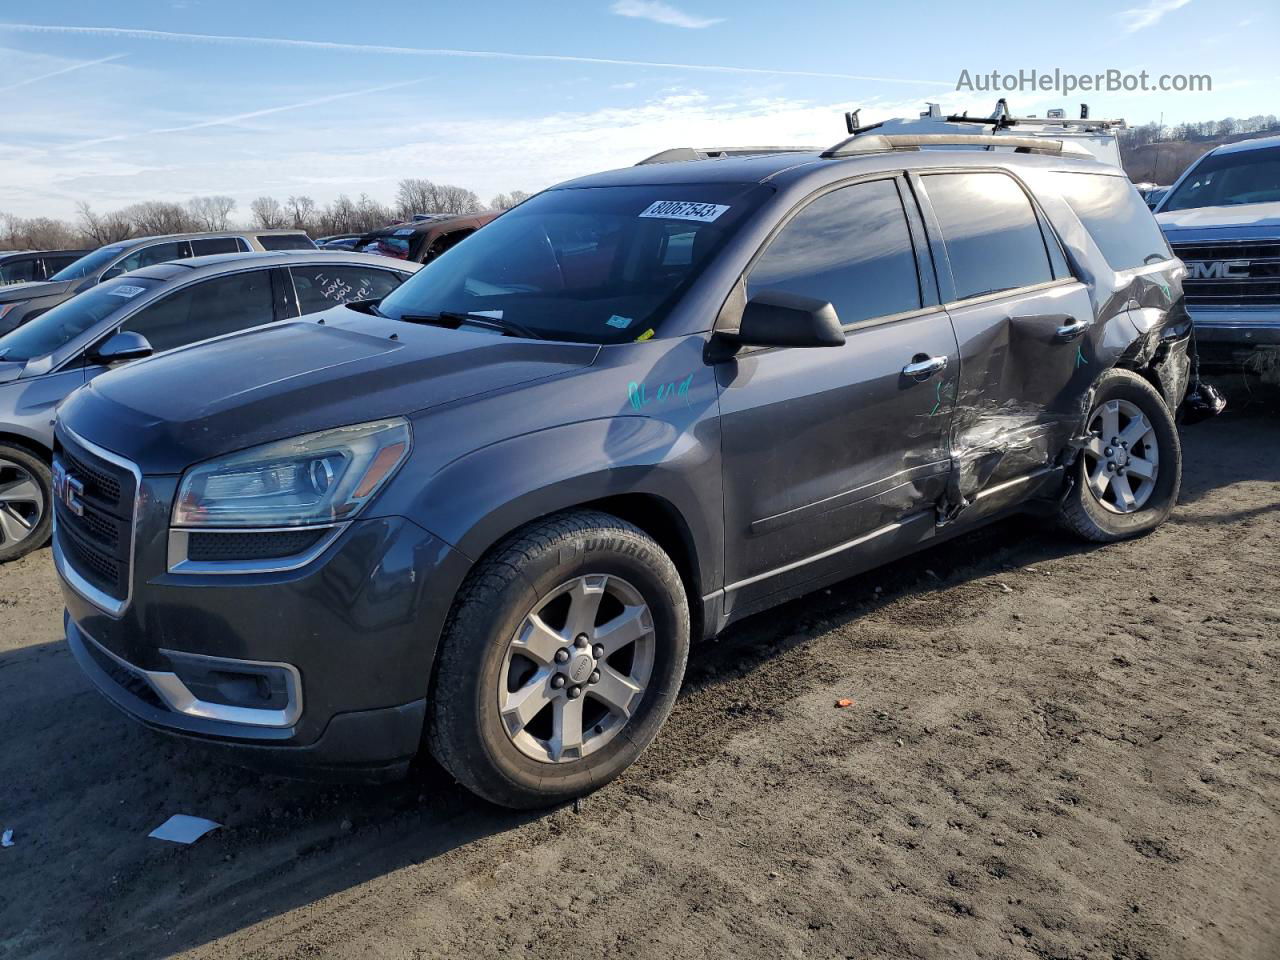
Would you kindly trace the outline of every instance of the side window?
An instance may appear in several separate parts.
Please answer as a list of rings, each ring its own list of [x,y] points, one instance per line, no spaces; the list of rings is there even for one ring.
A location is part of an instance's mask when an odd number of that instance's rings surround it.
[[[748,297],[766,289],[778,289],[831,302],[843,324],[914,310],[922,306],[915,256],[897,184],[891,179],[853,184],[819,197],[797,214],[778,234],[747,276]]]
[[[146,338],[157,352],[174,348],[273,321],[272,293],[269,270],[255,270],[223,276],[190,285],[148,306],[124,322],[122,329],[137,332]]]
[[[271,234],[259,235],[257,239],[262,248],[267,251],[308,250],[317,249],[314,243],[306,234],[300,233],[293,234]]]
[[[340,304],[361,300],[381,299],[402,283],[401,276],[390,271],[361,266],[318,264],[314,265],[290,267],[301,313],[304,315],[328,309]]]
[[[224,237],[222,238],[214,238],[192,239],[191,244],[193,257],[216,254],[243,252],[249,248],[242,241],[235,237]]]
[[[1046,250],[1045,240],[1033,207],[1017,182],[1003,173],[928,174],[924,179],[927,193],[938,219],[956,287],[956,299],[963,299],[1048,282],[1054,279]]]
[[[36,260],[31,258],[9,260],[0,264],[0,285],[18,283],[40,279],[36,274]]]
[[[1090,174],[1054,173],[1053,178],[1071,209],[1085,226],[1113,270],[1125,270],[1172,257],[1157,222],[1131,182],[1125,177]]]
[[[45,279],[51,277],[56,273],[79,259],[79,255],[47,255],[43,257],[43,265]]]
[[[141,247],[123,258],[108,271],[108,276],[114,276],[147,266],[184,258],[190,255],[187,241],[171,241]]]

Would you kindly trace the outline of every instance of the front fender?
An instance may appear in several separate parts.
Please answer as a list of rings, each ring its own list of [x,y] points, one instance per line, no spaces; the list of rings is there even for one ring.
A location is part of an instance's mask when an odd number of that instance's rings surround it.
[[[682,517],[691,538],[699,584],[708,592],[721,586],[723,542],[720,520],[722,509],[718,418],[709,415],[687,425],[641,415],[626,415],[571,423],[515,437],[484,447],[446,465],[422,488],[412,507],[412,518],[474,561],[506,534],[539,517],[604,498],[640,495],[664,501]]]

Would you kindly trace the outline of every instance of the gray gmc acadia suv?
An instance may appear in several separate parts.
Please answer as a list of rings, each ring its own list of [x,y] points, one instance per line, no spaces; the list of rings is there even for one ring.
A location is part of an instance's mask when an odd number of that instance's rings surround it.
[[[425,747],[465,786],[500,805],[544,806],[598,787],[623,771],[658,733],[679,690],[690,642],[750,614],[1019,510],[1048,510],[1083,538],[1109,542],[1152,530],[1177,501],[1182,457],[1173,413],[1195,380],[1182,273],[1140,196],[1116,168],[1054,154],[1054,142],[1000,139],[1028,153],[904,148],[925,141],[861,134],[829,150],[647,164],[572,181],[527,200],[431,263],[379,303],[353,304],[140,362],[87,383],[62,407],[56,432],[56,564],[65,589],[67,641],[81,666],[108,699],[141,722],[280,769],[395,777]]]

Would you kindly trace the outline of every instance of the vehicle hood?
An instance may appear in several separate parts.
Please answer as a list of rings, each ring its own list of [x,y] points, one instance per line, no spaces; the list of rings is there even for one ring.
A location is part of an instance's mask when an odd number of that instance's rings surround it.
[[[79,280],[57,281],[34,281],[0,286],[0,303],[6,303],[27,300],[54,294],[61,294],[72,288]]]
[[[521,340],[487,333],[421,326],[374,317],[341,308],[323,314],[324,324],[310,319],[272,325],[171,352],[118,369],[91,381],[59,410],[60,421],[78,435],[136,462],[146,474],[178,473],[196,462],[262,443],[338,426],[418,413],[438,405],[463,402],[529,382],[562,375],[591,364],[600,350],[594,345]]]
[[[1183,239],[1183,235],[1200,234],[1207,236],[1223,234],[1241,238],[1258,237],[1280,237],[1280,202],[1201,207],[1157,213],[1156,220],[1168,236]]]

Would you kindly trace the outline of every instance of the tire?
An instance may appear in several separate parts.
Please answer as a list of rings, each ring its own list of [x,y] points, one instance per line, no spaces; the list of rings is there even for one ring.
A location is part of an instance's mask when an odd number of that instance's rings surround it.
[[[21,446],[0,443],[0,563],[14,560],[43,546],[49,539],[52,523],[52,479],[49,465],[38,455]]]
[[[653,740],[671,711],[683,677],[689,648],[690,615],[682,580],[674,564],[653,539],[630,523],[597,511],[572,511],[534,522],[503,541],[472,570],[455,600],[438,653],[427,726],[427,745],[438,762],[469,790],[496,804],[515,809],[556,805],[604,785],[625,770]],[[575,751],[571,718],[576,710],[583,735]],[[585,617],[589,618],[592,642],[578,645]]]
[[[1060,521],[1069,531],[1091,542],[1113,542],[1145,534],[1165,522],[1177,501],[1181,483],[1182,455],[1179,435],[1172,415],[1159,392],[1137,373],[1115,368],[1102,375],[1096,383],[1085,427],[1090,436],[1075,467],[1075,481],[1060,509]]]

